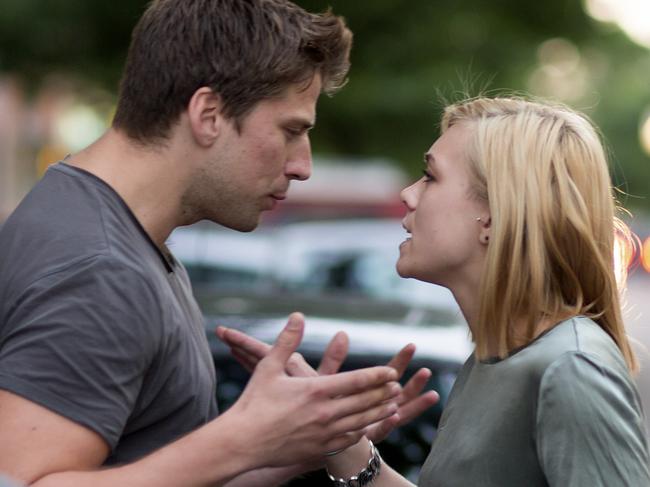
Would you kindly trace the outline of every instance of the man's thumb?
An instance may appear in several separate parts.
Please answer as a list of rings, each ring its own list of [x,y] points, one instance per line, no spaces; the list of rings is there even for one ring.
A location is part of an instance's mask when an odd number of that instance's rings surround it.
[[[285,366],[292,354],[298,347],[301,343],[304,331],[305,319],[303,313],[293,313],[289,316],[287,324],[278,337],[268,355],[269,361],[276,362],[278,366],[284,370]]]

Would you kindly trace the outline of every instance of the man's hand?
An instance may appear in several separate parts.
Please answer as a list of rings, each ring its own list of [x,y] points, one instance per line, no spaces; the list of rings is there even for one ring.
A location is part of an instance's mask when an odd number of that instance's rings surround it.
[[[434,391],[430,391],[420,394],[432,373],[429,369],[423,368],[417,371],[405,385],[397,399],[399,407],[395,415],[373,424],[366,431],[366,436],[376,443],[386,438],[393,429],[409,422],[437,403],[440,396]],[[331,340],[324,354],[317,371],[312,368],[299,353],[293,353],[287,363],[286,372],[292,376],[301,377],[336,374],[347,356],[349,344],[347,335],[343,332],[339,332]],[[232,355],[248,370],[252,372],[260,361],[270,352],[271,346],[237,330],[220,327],[215,331],[219,338],[230,347]],[[395,356],[387,365],[395,369],[398,373],[398,380],[402,377],[415,352],[415,345],[408,344],[398,352]]]
[[[265,357],[260,360],[246,388],[238,400],[223,416],[223,420],[229,418],[241,429],[232,450],[245,449],[247,454],[256,459],[258,466],[278,466],[295,464],[323,456],[326,452],[349,447],[359,441],[368,426],[394,416],[398,408],[396,401],[402,390],[397,382],[398,374],[393,367],[375,367],[331,375],[319,375],[314,371],[308,374],[290,376],[286,371],[291,367],[289,363],[301,341],[304,328],[304,317],[295,312],[273,346],[266,350]],[[297,363],[296,368],[304,367]]]

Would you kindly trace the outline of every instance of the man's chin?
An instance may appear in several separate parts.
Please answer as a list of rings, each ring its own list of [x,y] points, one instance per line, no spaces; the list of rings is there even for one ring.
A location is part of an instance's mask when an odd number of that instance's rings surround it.
[[[206,218],[216,224],[239,232],[246,233],[251,232],[256,229],[259,225],[260,221],[260,214],[255,217],[245,218],[241,215],[238,217],[226,219],[220,218]]]
[[[239,222],[233,225],[227,226],[232,229],[244,233],[253,232],[259,225],[260,221],[259,218],[254,222],[251,221],[247,222]]]

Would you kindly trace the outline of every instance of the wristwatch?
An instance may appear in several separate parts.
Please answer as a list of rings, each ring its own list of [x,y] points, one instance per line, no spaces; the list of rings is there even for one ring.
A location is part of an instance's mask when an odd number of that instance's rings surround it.
[[[367,467],[356,475],[349,478],[350,479],[336,478],[333,476],[326,470],[327,475],[334,484],[334,487],[363,487],[371,484],[380,473],[382,460],[378,451],[372,442],[369,439],[370,449],[370,458]]]

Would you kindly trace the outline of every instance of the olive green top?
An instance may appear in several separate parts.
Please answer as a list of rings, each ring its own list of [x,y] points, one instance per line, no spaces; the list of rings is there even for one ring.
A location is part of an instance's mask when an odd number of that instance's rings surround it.
[[[453,388],[430,453],[421,471],[419,487],[534,487],[538,486],[577,487],[650,487],[648,447],[640,398],[619,349],[609,335],[589,318],[577,317],[560,323],[529,344],[502,360],[476,361],[473,354],[464,365]]]

